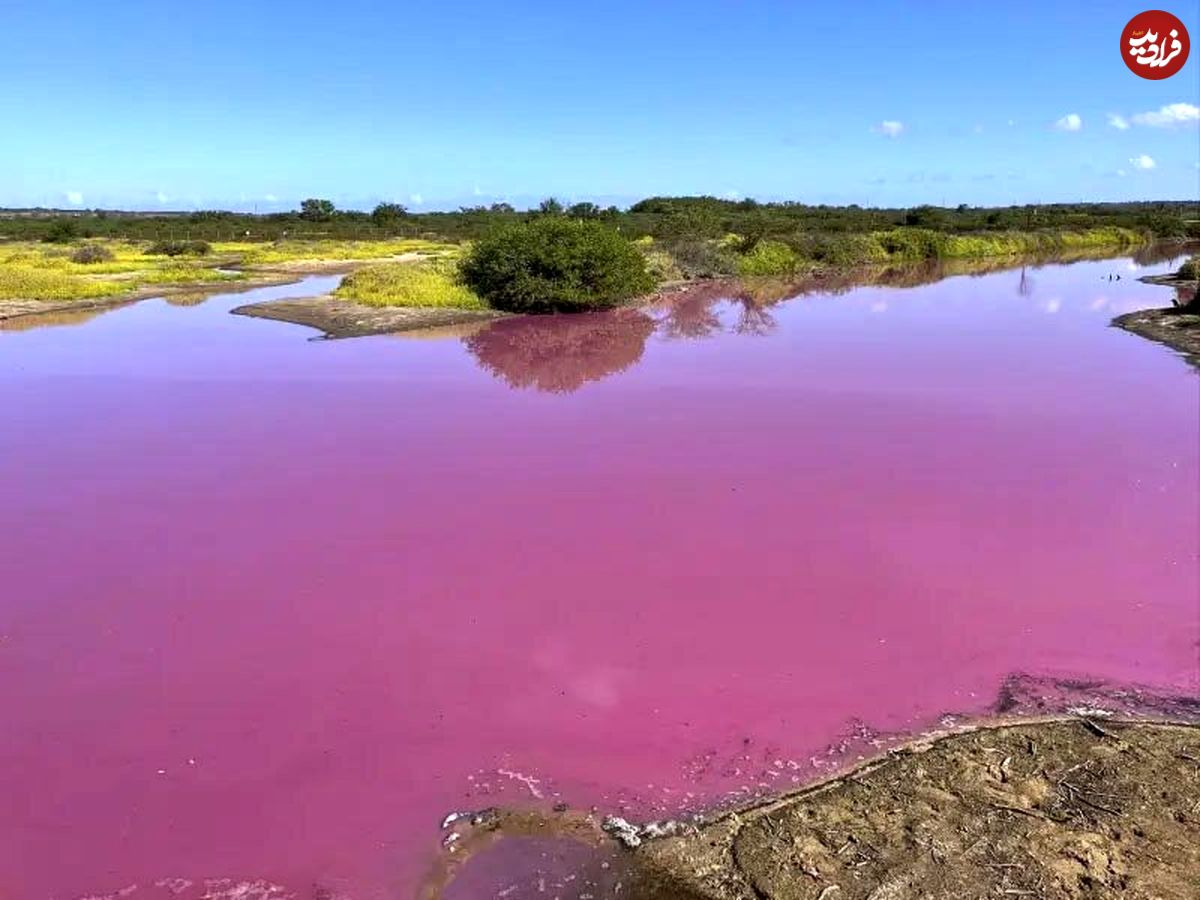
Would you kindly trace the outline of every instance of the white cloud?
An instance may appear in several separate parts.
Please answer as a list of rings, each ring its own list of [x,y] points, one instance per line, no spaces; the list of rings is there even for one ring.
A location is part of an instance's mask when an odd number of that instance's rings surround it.
[[[165,204],[170,201],[170,197],[164,192],[160,190],[156,194],[156,199],[159,204]]]
[[[78,191],[66,191],[64,195],[69,204],[76,206],[82,205],[84,201],[84,195]]]
[[[1057,130],[1067,132],[1077,132],[1081,130],[1082,126],[1082,119],[1077,113],[1070,113],[1055,121],[1053,127]]]
[[[268,193],[263,198],[266,202],[270,203],[274,203],[278,202],[278,198],[276,195]]]
[[[424,201],[423,196],[419,193],[413,193],[408,197],[411,203],[418,206],[422,205]]]
[[[1121,177],[1125,177],[1127,173],[1125,169],[1117,169],[1116,174]]]
[[[902,122],[894,120],[884,120],[872,128],[874,132],[884,135],[890,138],[896,138],[906,129]]]
[[[732,201],[736,201],[740,200],[742,196],[740,192],[734,189],[729,189],[722,194],[723,198]]]
[[[1133,115],[1132,120],[1135,124],[1153,127],[1173,127],[1177,125],[1200,122],[1200,107],[1187,103],[1180,102],[1166,105],[1157,110]]]
[[[1122,131],[1129,129],[1130,125],[1127,119],[1120,115],[1113,113],[1108,113],[1108,124],[1112,127]]]
[[[1156,163],[1154,159],[1144,153],[1140,155],[1129,160],[1129,161],[1135,168],[1143,170],[1149,170],[1156,167]]]
[[[472,190],[473,195],[477,197],[483,196],[483,192],[481,188],[477,185],[475,185]]]

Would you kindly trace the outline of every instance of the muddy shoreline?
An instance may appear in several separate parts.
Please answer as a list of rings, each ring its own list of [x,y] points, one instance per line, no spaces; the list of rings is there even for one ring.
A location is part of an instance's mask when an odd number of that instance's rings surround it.
[[[1148,284],[1174,288],[1177,294],[1173,306],[1135,311],[1118,316],[1112,320],[1111,325],[1173,349],[1185,362],[1200,370],[1200,308],[1196,302],[1197,282],[1174,274],[1153,276],[1144,276],[1138,280]]]
[[[1192,722],[1119,718],[1096,713],[983,721],[921,736],[802,789],[699,820],[638,824],[560,809],[553,811],[485,810],[477,814],[447,817],[447,852],[419,894],[425,900],[455,896],[453,884],[469,860],[505,839],[571,842],[589,851],[580,889],[597,896],[622,895],[641,900],[893,900],[912,897],[1036,896],[1078,899],[1119,895],[1135,898],[1192,898],[1200,879],[1200,727]],[[514,898],[536,894],[515,888]]]
[[[914,896],[978,897],[996,895],[1078,898],[1118,895],[1135,898],[1191,898],[1200,880],[1200,727],[1188,724],[1097,720],[1082,718],[993,725],[906,745],[843,776],[755,808],[734,813],[691,833],[646,843],[635,853],[634,896],[651,900],[740,900],[744,898],[898,898]]]
[[[888,735],[867,730],[867,740],[834,742],[841,764],[790,790],[765,792],[730,805],[666,820],[639,822],[565,806],[486,810],[446,817],[443,848],[418,895],[424,900],[459,900],[462,880],[471,883],[471,861],[517,844],[576,847],[576,878],[593,897],[626,896],[641,900],[896,900],[931,897],[1029,896],[1075,900],[1119,895],[1143,899],[1195,898],[1180,885],[1200,885],[1200,695],[1086,678],[1060,678],[1016,672],[1004,678],[988,711],[972,719],[946,714],[925,731]],[[511,900],[540,896],[541,874],[510,890]]]
[[[268,301],[240,306],[230,311],[236,315],[267,319],[310,327],[321,331],[326,340],[388,334],[473,323],[484,323],[509,316],[503,312],[487,310],[466,310],[450,308],[373,307],[342,300],[330,294],[316,297]]]

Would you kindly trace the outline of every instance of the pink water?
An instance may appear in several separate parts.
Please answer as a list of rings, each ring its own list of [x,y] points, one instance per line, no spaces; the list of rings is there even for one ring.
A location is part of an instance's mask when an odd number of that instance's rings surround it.
[[[813,777],[842,738],[927,728],[944,713],[987,713],[1006,675],[1079,676],[1197,694],[1198,378],[1168,350],[1106,326],[1117,311],[1168,302],[1167,290],[1136,283],[1130,260],[1038,268],[1020,292],[1017,272],[799,298],[762,312],[719,300],[615,316],[502,323],[467,338],[310,341],[308,329],[225,314],[248,300],[328,289],[329,279],[181,308],[150,300],[72,325],[0,333],[0,897],[69,900],[82,896],[390,899],[411,896],[436,853],[444,812],[499,803],[565,802],[655,816]]]

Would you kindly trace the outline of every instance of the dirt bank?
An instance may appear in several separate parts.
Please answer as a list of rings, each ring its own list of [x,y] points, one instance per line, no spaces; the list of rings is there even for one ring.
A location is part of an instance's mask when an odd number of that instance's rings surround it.
[[[483,888],[477,873],[495,868],[506,852],[517,859],[538,850],[539,868],[521,879],[509,868],[504,878],[508,900],[541,896],[548,882],[545,860],[575,846],[570,874],[559,873],[552,886],[562,898],[630,897],[634,900],[859,900],[1009,897],[1192,900],[1200,895],[1200,727],[1191,724],[1122,719],[1083,708],[1073,716],[979,723],[909,741],[836,777],[789,794],[701,820],[638,825],[573,810],[491,810],[447,818],[446,851],[419,896],[456,900]],[[1185,699],[1163,707],[1188,712],[1193,704]]]
[[[826,900],[898,900],[911,897],[966,898],[1003,896],[1049,898],[1194,898],[1200,895],[1200,730],[1193,726],[1079,719],[988,727],[905,746],[846,775],[762,806],[728,815],[689,834],[645,843],[635,851],[635,896],[653,900],[818,899]]]
[[[1192,366],[1200,368],[1200,310],[1192,312],[1177,308],[1163,308],[1132,312],[1116,317],[1111,321],[1114,326],[1167,346],[1179,353]]]
[[[235,314],[303,325],[320,330],[328,338],[342,338],[375,335],[490,321],[508,315],[495,311],[442,308],[372,307],[345,301],[330,295],[316,297],[262,302],[238,307],[231,311]]]
[[[1112,325],[1169,347],[1176,351],[1192,366],[1200,368],[1200,307],[1196,299],[1198,284],[1195,280],[1182,278],[1176,274],[1145,276],[1139,279],[1145,283],[1175,288],[1173,306],[1155,309],[1141,310],[1121,315],[1112,320]]]

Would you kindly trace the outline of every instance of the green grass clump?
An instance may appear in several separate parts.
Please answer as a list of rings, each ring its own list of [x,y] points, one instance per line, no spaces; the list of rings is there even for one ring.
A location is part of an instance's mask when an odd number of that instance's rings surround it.
[[[784,243],[773,241],[759,241],[752,249],[740,255],[737,264],[738,274],[744,276],[774,276],[795,274],[801,263],[801,259],[791,247]]]
[[[1200,254],[1194,255],[1183,263],[1178,270],[1176,274],[1180,279],[1200,280]]]
[[[423,307],[469,309],[487,309],[486,303],[459,281],[455,268],[448,264],[394,262],[367,266],[347,276],[335,292],[335,296],[369,306],[380,307]]]

